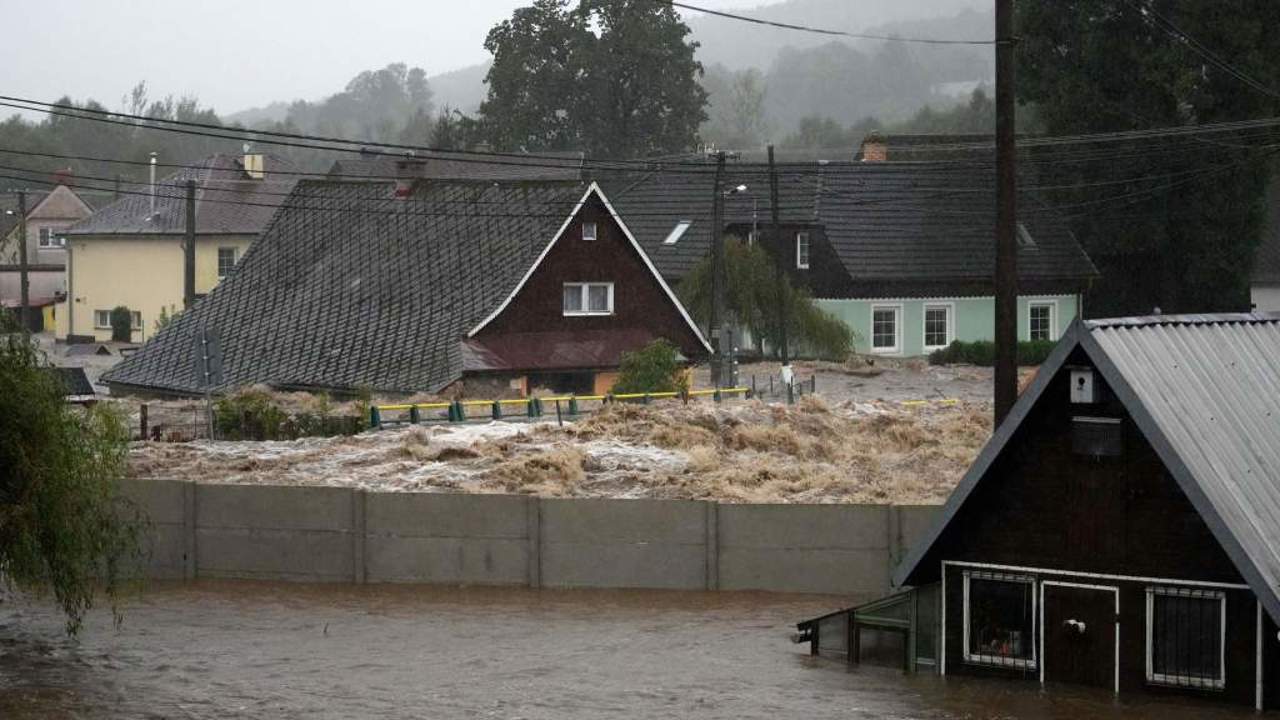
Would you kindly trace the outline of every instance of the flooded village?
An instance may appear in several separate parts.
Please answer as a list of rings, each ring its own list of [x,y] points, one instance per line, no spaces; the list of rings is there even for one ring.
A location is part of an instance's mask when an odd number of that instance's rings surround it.
[[[635,718],[1243,718],[1280,709],[1280,131],[1279,8],[1261,0],[1225,7],[1147,0],[1015,4],[1012,0],[770,0],[485,0],[464,8],[397,4],[357,21],[338,5],[271,4],[248,23],[212,9],[145,2],[110,13],[86,3],[13,14],[20,39],[0,53],[18,73],[0,77],[0,373],[0,718]],[[33,66],[34,43],[54,38],[53,13],[66,51]],[[120,41],[136,25],[156,28],[147,48]],[[217,60],[188,51],[221,37]]]

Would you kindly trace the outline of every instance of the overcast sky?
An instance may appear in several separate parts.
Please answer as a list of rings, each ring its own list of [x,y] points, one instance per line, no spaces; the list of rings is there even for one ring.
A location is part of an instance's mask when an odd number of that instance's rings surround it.
[[[180,2],[173,0],[46,0],[37,4],[20,0],[0,0],[0,24],[4,29],[0,50],[0,94],[50,101],[67,94],[80,101],[92,97],[112,109],[121,109],[121,99],[139,80],[146,80],[152,97],[194,95],[223,115],[276,100],[316,99],[339,90],[355,73],[399,61],[425,68],[430,76],[486,60],[482,42],[489,28],[529,0],[378,0],[374,2],[343,2],[339,0],[219,0],[215,2]],[[767,4],[758,0],[699,0],[702,5],[718,9]]]

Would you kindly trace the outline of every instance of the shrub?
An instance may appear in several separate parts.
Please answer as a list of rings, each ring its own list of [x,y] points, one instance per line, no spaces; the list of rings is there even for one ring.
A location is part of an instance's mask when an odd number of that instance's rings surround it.
[[[956,340],[946,347],[929,354],[929,363],[935,365],[958,364],[964,363],[989,367],[995,365],[996,347],[992,341],[979,341],[967,342]],[[1017,351],[1018,364],[1026,366],[1038,365],[1044,362],[1057,343],[1053,341],[1039,340],[1037,341],[1019,341]]]
[[[128,307],[121,305],[112,309],[109,316],[112,333],[112,340],[119,342],[130,342],[132,339],[132,313]]]
[[[328,398],[321,398],[319,412],[291,414],[281,407],[270,390],[259,387],[248,387],[221,398],[215,404],[215,427],[218,438],[229,440],[292,440],[300,437],[346,435],[359,433],[364,427],[367,415],[328,415]]]
[[[181,312],[175,306],[171,305],[167,309],[162,306],[159,316],[155,321],[154,326],[155,333],[157,334],[176,321]]]
[[[671,392],[687,390],[687,383],[678,349],[671,343],[663,338],[653,341],[640,350],[624,353],[621,362],[618,380],[612,388],[613,393]]]

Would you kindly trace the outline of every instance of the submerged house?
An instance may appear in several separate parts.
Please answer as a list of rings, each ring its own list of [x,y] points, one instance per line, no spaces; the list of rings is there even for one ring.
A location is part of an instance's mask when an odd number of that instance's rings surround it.
[[[749,243],[762,243],[783,264],[792,283],[809,291],[819,305],[856,331],[856,351],[891,356],[921,356],[957,341],[991,340],[994,325],[995,173],[991,162],[781,162],[778,183],[779,243],[771,239],[772,208],[768,167],[754,162],[728,165],[724,178],[723,232]],[[654,262],[669,282],[676,283],[710,253],[714,193],[712,175],[686,166],[609,179],[608,189]],[[1018,243],[1019,284],[1018,327],[1020,340],[1055,341],[1082,311],[1083,293],[1099,274],[1062,217],[1028,192],[1019,204]]]
[[[191,363],[192,340],[201,327],[218,335],[222,354],[223,389],[260,382],[279,388],[402,393],[441,392],[463,383],[468,395],[526,394],[536,387],[579,393],[608,391],[623,355],[658,338],[668,339],[691,361],[708,353],[707,343],[600,188],[576,181],[482,182],[416,180],[402,181],[303,180],[231,277],[146,345],[102,377],[113,392],[194,394],[200,391]]]
[[[1192,694],[1266,709],[1280,706],[1280,353],[1280,314],[1166,316],[1075,322],[953,492],[932,529],[895,570],[894,584],[912,588],[898,596],[802,624],[817,649],[829,647],[844,634],[856,660],[863,627],[905,635],[906,665],[953,675],[976,675],[1039,683],[1077,683],[1119,692]]]

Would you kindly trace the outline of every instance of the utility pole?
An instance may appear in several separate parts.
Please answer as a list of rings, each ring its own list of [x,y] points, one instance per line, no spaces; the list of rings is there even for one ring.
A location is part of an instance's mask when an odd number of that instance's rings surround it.
[[[196,184],[194,180],[187,180],[186,187],[185,236],[184,241],[184,309],[190,309],[195,301],[195,220],[196,206],[195,202]]]
[[[996,238],[994,338],[996,351],[994,374],[994,419],[997,427],[1008,415],[1017,398],[1017,289],[1015,95],[1015,54],[1012,0],[995,0],[996,80],[996,197],[997,207]]]
[[[711,368],[711,382],[713,387],[721,387],[723,354],[721,325],[725,309],[727,277],[725,266],[723,234],[723,221],[721,185],[726,156],[723,151],[716,151],[715,156],[716,165],[713,184],[713,215],[711,233],[711,251],[712,263],[710,321],[709,325],[710,337],[713,353]]]
[[[768,145],[768,157],[770,180],[770,197],[773,245],[775,258],[775,280],[777,288],[777,298],[782,383],[789,386],[792,382],[792,371],[789,360],[788,349],[788,316],[785,267],[787,260],[786,246],[781,236],[779,216],[778,182],[773,145]]]
[[[28,244],[26,216],[26,194],[24,190],[17,190],[19,219],[19,231],[18,236],[19,244],[20,302],[20,311],[19,315],[21,326],[24,331],[29,330],[29,275],[27,242]]]

